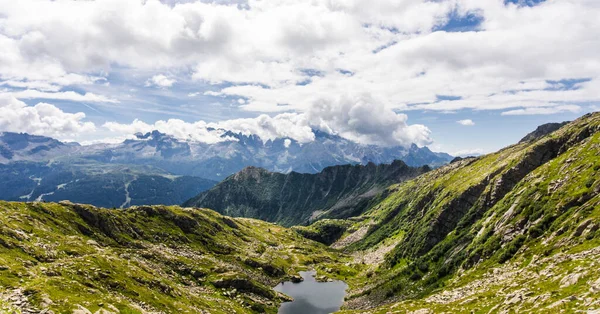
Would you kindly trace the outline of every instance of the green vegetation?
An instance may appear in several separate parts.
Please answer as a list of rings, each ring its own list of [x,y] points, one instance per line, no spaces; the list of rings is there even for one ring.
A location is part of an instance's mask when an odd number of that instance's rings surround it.
[[[426,308],[435,312],[446,311],[484,312],[518,307],[522,309],[600,308],[600,283],[595,281],[599,275],[595,261],[600,260],[598,231],[600,220],[600,114],[589,114],[546,136],[542,134],[489,155],[457,161],[408,181],[388,188],[387,197],[369,208],[348,230],[339,241],[347,252],[359,257],[354,263],[358,264],[368,256],[379,253],[380,258],[349,280],[351,289],[345,308],[369,308],[375,312],[407,312]],[[401,241],[390,241],[399,231],[403,236]],[[372,304],[390,304],[374,310]],[[553,276],[540,275],[547,272]],[[536,280],[535,284],[526,280]]]
[[[207,308],[212,313],[252,312],[274,312],[285,297],[274,292],[271,287],[302,269],[315,268],[321,279],[332,278],[345,280],[350,286],[344,307],[347,313],[464,312],[572,312],[600,309],[600,114],[589,114],[547,135],[541,130],[520,143],[483,157],[462,159],[371,195],[367,202],[350,204],[345,208],[360,207],[361,216],[344,219],[321,219],[311,225],[287,228],[251,219],[226,217],[210,210],[159,206],[141,206],[123,210],[110,210],[75,204],[0,203],[0,283],[2,287],[0,308],[9,309],[19,297],[28,306],[63,312],[82,306],[92,311],[115,308],[122,313],[150,311],[194,313]],[[243,182],[265,180],[268,174],[249,171]],[[330,248],[311,240],[332,244]],[[264,208],[251,203],[253,210]],[[238,194],[245,197],[246,186]],[[294,200],[306,200],[311,194]]]
[[[309,226],[295,226],[291,228],[306,238],[329,245],[333,244],[337,240],[342,236],[347,229],[351,226],[352,222],[345,220],[327,219],[319,220],[319,221]]]
[[[69,200],[76,203],[92,204],[107,208],[136,205],[157,204],[163,204],[167,205],[180,204],[191,197],[213,186],[216,182],[197,177],[183,176],[175,176],[155,167],[138,165],[104,164],[88,160],[73,158],[61,158],[50,163],[46,162],[38,162],[18,161],[0,165],[0,199],[15,201],[32,201],[36,200],[53,201]]]
[[[286,298],[270,288],[302,269],[313,268],[316,263],[331,265],[331,272],[342,274],[344,258],[332,250],[320,244],[307,240],[290,230],[258,220],[228,218],[210,210],[160,206],[143,206],[120,210],[112,210],[70,203],[18,203],[0,202],[0,294],[4,302],[0,306],[8,308],[8,300],[21,300],[21,307],[27,309],[49,309],[57,313],[69,312],[81,306],[91,311],[117,309],[122,313],[140,313],[150,311],[174,313],[197,313],[209,308],[211,313],[275,312],[279,303]]]

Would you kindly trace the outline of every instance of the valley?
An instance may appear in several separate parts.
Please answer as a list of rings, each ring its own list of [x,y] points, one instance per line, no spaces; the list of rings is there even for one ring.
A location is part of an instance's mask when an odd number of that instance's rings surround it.
[[[459,158],[437,169],[413,168],[399,161],[389,165],[344,166],[328,168],[316,175],[274,174],[259,168],[248,168],[216,186],[220,201],[255,207],[257,212],[265,208],[252,201],[267,191],[278,191],[263,199],[294,205],[304,198],[319,201],[300,214],[301,219],[287,222],[277,221],[278,211],[264,211],[260,218],[279,222],[275,224],[251,218],[231,218],[200,206],[133,206],[119,211],[72,203],[1,202],[0,262],[3,308],[8,309],[116,313],[176,312],[203,313],[276,313],[279,306],[290,298],[273,290],[278,284],[298,276],[300,271],[315,270],[317,281],[341,280],[348,285],[340,313],[404,313],[540,311],[552,312],[600,310],[600,161],[600,113],[588,114],[559,128],[529,135],[518,143],[486,156]],[[313,188],[325,195],[318,199],[311,195],[281,198],[281,188],[290,183],[290,191],[305,191],[317,183],[340,190]],[[323,213],[306,225],[298,225],[318,210]],[[344,210],[336,211],[340,199]],[[336,196],[328,204],[327,195]]]

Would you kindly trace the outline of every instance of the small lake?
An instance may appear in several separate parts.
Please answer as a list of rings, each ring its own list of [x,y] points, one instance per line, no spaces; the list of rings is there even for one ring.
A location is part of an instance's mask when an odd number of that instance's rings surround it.
[[[347,284],[342,281],[324,282],[317,282],[315,278],[316,271],[303,271],[299,273],[305,281],[298,283],[289,282],[281,283],[273,289],[295,298],[293,302],[286,302],[281,305],[278,312],[280,314],[326,314],[338,311],[343,303]]]

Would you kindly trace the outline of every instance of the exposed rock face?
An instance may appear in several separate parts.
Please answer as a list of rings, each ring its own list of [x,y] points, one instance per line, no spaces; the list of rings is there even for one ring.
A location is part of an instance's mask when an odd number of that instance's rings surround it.
[[[391,184],[402,182],[429,171],[429,167],[412,168],[401,161],[395,161],[391,164],[376,165],[371,163],[364,166],[358,165],[349,165],[328,167],[318,174],[304,174],[293,172],[288,174],[274,173],[261,168],[249,167],[231,176],[211,189],[186,202],[184,206],[206,207],[228,215],[254,218],[281,223],[288,226],[305,223],[315,216],[315,212],[320,213],[317,218],[341,218],[360,215],[370,201]]]
[[[530,141],[538,139],[559,129],[563,126],[570,122],[566,121],[565,122],[559,123],[549,123],[538,126],[534,131],[528,134],[519,141],[519,143],[527,142]]]
[[[300,276],[298,275],[294,275],[290,277],[290,281],[294,283],[299,283],[305,280]]]

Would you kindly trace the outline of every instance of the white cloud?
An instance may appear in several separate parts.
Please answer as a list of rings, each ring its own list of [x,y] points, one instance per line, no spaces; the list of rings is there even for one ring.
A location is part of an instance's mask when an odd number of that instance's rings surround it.
[[[354,95],[348,95],[326,98],[318,100],[307,110],[306,115],[310,125],[325,132],[337,134],[345,138],[361,143],[371,143],[383,145],[400,145],[407,146],[414,142],[420,145],[426,145],[431,143],[430,130],[422,125],[407,125],[407,115],[394,112],[381,101],[374,98],[370,94]]]
[[[485,150],[480,148],[474,148],[472,149],[467,149],[455,151],[451,153],[449,153],[453,156],[459,156],[463,157],[468,156],[477,156],[482,155],[487,153],[489,152]]]
[[[500,113],[503,115],[546,115],[555,114],[563,112],[569,112],[576,113],[581,111],[581,107],[574,105],[563,105],[565,106],[547,107],[536,107],[532,108],[518,109],[507,111]]]
[[[204,121],[200,121],[193,123],[188,123],[178,119],[160,120],[152,124],[148,124],[142,121],[136,119],[130,124],[122,124],[114,122],[107,122],[102,126],[115,134],[116,138],[121,138],[126,137],[131,138],[136,132],[145,133],[157,130],[163,133],[171,135],[179,139],[209,143],[215,143],[231,139],[227,137],[220,137],[224,133],[220,130],[208,131],[208,126]]]
[[[139,132],[145,133],[155,130],[174,136],[179,139],[213,143],[231,139],[222,137],[225,130],[246,135],[257,135],[264,141],[273,140],[277,138],[291,138],[303,144],[315,140],[314,128],[332,134],[336,134],[353,141],[365,144],[377,144],[386,146],[395,145],[401,145],[405,146],[415,143],[419,145],[426,145],[431,143],[430,130],[422,125],[408,125],[406,115],[396,113],[365,95],[356,98],[342,97],[335,99],[324,99],[305,113],[283,113],[273,116],[262,114],[255,118],[234,119],[213,123],[208,123],[201,121],[190,123],[178,119],[160,120],[151,125],[136,119],[130,124],[123,124],[112,122],[107,122],[102,126],[120,137]]]
[[[242,110],[256,113],[257,118],[225,121],[222,125],[268,138],[287,134],[303,141],[311,139],[307,128],[316,127],[360,142],[385,144],[430,143],[429,129],[422,125],[408,125],[405,113],[411,110],[447,112],[461,110],[502,110],[504,115],[577,112],[575,107],[600,103],[600,19],[600,3],[589,0],[545,1],[534,7],[506,5],[500,0],[449,0],[443,1],[397,0],[290,0],[250,1],[241,6],[199,2],[167,5],[156,0],[48,1],[20,0],[0,0],[0,85],[19,98],[40,98],[82,101],[116,102],[113,98],[90,93],[63,92],[63,86],[97,84],[117,67],[130,68],[145,73],[160,73],[147,80],[148,74],[131,79],[137,83],[166,88],[192,80],[200,85],[226,83],[187,94],[190,98],[201,94],[245,100],[238,103]],[[472,13],[481,16],[482,22],[477,32],[434,31],[447,22],[450,13],[461,15]],[[167,120],[163,126],[177,132],[190,132],[189,125]],[[549,81],[589,78],[574,85]],[[439,95],[454,95],[456,100],[440,100]]]
[[[457,123],[462,125],[465,126],[472,126],[476,124],[470,119],[466,119],[462,120],[456,121]]]
[[[118,103],[119,101],[115,99],[108,98],[104,96],[91,93],[80,94],[72,91],[58,92],[46,92],[35,90],[24,90],[22,91],[11,92],[5,93],[0,93],[0,95],[5,94],[11,95],[19,99],[43,99],[66,100],[84,102],[91,102]]]
[[[75,113],[66,113],[53,105],[45,103],[39,103],[34,106],[29,106],[15,98],[9,95],[0,95],[0,131],[21,132],[50,136],[62,139],[95,131],[95,125],[91,122],[84,122],[85,114],[81,112]]]
[[[162,74],[157,74],[159,75],[155,75],[147,80],[145,86],[154,86],[162,88],[165,88],[172,87],[175,82],[176,84],[176,80],[168,77]]]
[[[263,141],[272,140],[277,138],[288,137],[303,143],[309,142],[314,140],[314,135],[310,126],[304,115],[293,113],[284,113],[271,117],[264,114],[254,118],[228,120],[217,123],[209,123],[210,127],[226,129],[236,133],[240,132],[247,135],[254,134],[259,136]]]

